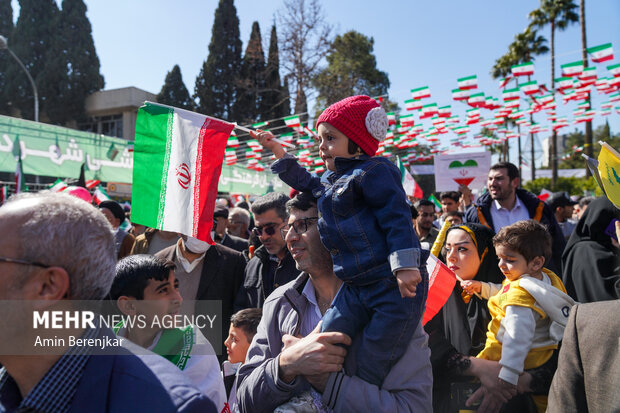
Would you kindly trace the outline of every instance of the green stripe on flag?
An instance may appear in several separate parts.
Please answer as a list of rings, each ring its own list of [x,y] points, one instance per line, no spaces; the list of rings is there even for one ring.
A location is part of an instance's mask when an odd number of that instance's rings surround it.
[[[173,109],[156,105],[147,104],[139,109],[136,124],[132,189],[132,221],[153,228],[162,229],[164,203],[166,195],[166,187],[170,158],[173,123]]]

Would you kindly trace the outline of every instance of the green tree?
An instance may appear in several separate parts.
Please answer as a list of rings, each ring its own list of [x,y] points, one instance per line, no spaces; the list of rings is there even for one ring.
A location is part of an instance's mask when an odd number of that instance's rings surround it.
[[[551,89],[554,89],[555,69],[555,29],[563,31],[571,24],[579,21],[579,17],[575,10],[578,6],[571,0],[540,0],[540,7],[529,14],[530,22],[531,26],[543,28],[549,24],[551,32],[550,40],[551,62]],[[558,166],[557,153],[557,133],[555,130],[552,134],[550,156],[550,163],[552,167],[552,182],[555,184],[557,180],[557,170]]]
[[[232,120],[233,108],[236,96],[236,85],[242,61],[241,56],[242,46],[239,31],[239,21],[233,0],[221,0],[216,10],[209,47],[209,53],[196,80],[194,97],[198,100],[197,111],[212,116]]]
[[[274,23],[271,30],[270,41],[267,64],[265,70],[265,85],[263,97],[261,103],[260,113],[263,119],[273,119],[285,117],[290,113],[290,105],[288,101],[288,90],[284,90],[280,76],[279,69],[280,65],[279,60],[279,51],[278,47],[276,27]],[[275,123],[283,124],[283,120]]]
[[[259,24],[255,21],[252,26],[250,38],[244,55],[240,73],[237,83],[237,95],[234,107],[234,114],[235,120],[241,123],[254,123],[259,120],[267,120],[264,118],[260,119],[260,110],[262,107],[262,101],[265,89],[265,61]]]
[[[87,7],[82,0],[63,0],[59,27],[60,37],[63,41],[63,47],[66,54],[67,68],[67,81],[63,94],[64,100],[61,111],[65,113],[59,114],[60,120],[66,121],[70,119],[82,120],[86,117],[85,110],[85,101],[88,96],[104,87],[104,78],[100,72],[100,62],[96,52],[92,34],[92,28],[89,20],[86,15]]]
[[[13,59],[6,50],[0,50],[0,114],[9,114],[9,109],[7,100],[3,95],[2,91],[6,90],[7,81],[6,80],[6,72],[8,67],[9,61]],[[0,35],[6,38],[11,38],[13,29],[13,12],[11,4],[11,0],[0,0]]]
[[[157,102],[168,105],[193,111],[195,106],[183,81],[179,65],[175,65],[170,72],[167,73],[163,87],[157,96]]]
[[[20,13],[8,45],[24,64],[33,78],[38,90],[41,113],[46,115],[52,122],[58,122],[57,113],[63,101],[63,87],[66,83],[67,75],[66,69],[67,65],[64,51],[57,32],[59,23],[59,10],[54,0],[20,0]],[[32,119],[34,110],[32,87],[28,80],[26,75],[16,62],[8,61],[6,76],[6,89],[3,94],[5,101],[15,110],[19,111],[22,117]]]
[[[560,138],[564,140],[565,153],[568,157],[562,160],[564,154],[558,154],[561,159],[559,163],[559,169],[579,169],[585,167],[585,162],[581,155],[585,153],[584,145],[586,141],[583,131],[575,130]],[[607,142],[611,146],[615,148],[620,148],[620,134],[611,134],[608,122],[604,125],[599,125],[593,132],[594,141],[592,153],[596,156],[600,153],[601,148],[599,141]],[[582,148],[582,151],[576,151],[572,148]]]
[[[359,95],[380,96],[386,94],[390,84],[388,75],[384,72],[377,69],[376,60],[373,54],[374,40],[356,31],[350,31],[342,35],[337,36],[333,41],[330,53],[326,57],[328,64],[313,80],[313,84],[318,91],[317,106],[326,106],[351,95]]]

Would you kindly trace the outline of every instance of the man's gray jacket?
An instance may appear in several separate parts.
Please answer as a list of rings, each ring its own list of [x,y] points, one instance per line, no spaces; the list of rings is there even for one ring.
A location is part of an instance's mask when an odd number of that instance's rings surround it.
[[[246,363],[240,368],[238,380],[239,385],[237,393],[239,404],[242,412],[270,412],[293,397],[310,388],[310,384],[302,377],[296,377],[292,383],[285,383],[279,377],[278,358],[282,348],[282,338],[284,334],[297,335],[299,332],[301,315],[310,309],[310,304],[301,293],[310,276],[303,272],[298,278],[275,290],[267,299],[263,308],[263,315],[256,334],[249,349]],[[427,346],[427,336],[420,324],[417,328],[406,352],[390,371],[381,388],[363,381],[359,378],[351,375],[355,370],[355,354],[361,338],[361,334],[354,338],[345,361],[345,372],[331,373],[322,397],[323,403],[337,412],[350,412],[370,411],[374,413],[389,412],[432,412],[432,373],[430,361],[430,351]]]

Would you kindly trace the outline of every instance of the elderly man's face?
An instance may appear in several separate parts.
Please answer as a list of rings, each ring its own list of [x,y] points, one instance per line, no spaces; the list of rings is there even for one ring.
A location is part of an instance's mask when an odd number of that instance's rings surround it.
[[[288,229],[285,239],[289,250],[293,258],[296,262],[296,266],[298,270],[311,273],[312,268],[331,266],[331,258],[329,253],[322,244],[320,240],[317,224],[318,216],[318,210],[314,207],[307,211],[303,211],[296,209],[292,209],[286,226],[283,228]]]
[[[248,226],[243,219],[241,213],[231,213],[228,218],[227,231],[230,234],[239,237],[247,237]]]
[[[22,264],[6,262],[0,261],[0,300],[6,300],[23,298],[19,287],[21,287],[19,280],[23,278],[24,273],[35,268]],[[12,259],[23,259],[20,255],[16,240],[20,240],[17,233],[18,225],[13,219],[0,215],[0,230],[3,235],[0,239],[0,257]]]

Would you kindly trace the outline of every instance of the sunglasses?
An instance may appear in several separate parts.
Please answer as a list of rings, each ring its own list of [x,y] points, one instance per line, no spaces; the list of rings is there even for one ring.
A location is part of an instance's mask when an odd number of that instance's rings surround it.
[[[266,235],[271,236],[275,234],[277,226],[281,225],[282,224],[270,223],[268,224],[263,225],[265,226],[258,226],[252,229],[252,232],[257,236],[262,236],[263,232],[263,230]]]
[[[291,224],[286,225],[279,230],[283,239],[285,238],[291,228],[295,231],[296,234],[300,235],[304,233],[308,230],[308,221],[314,220],[318,220],[318,217],[309,217],[307,218],[299,219],[295,221]]]

